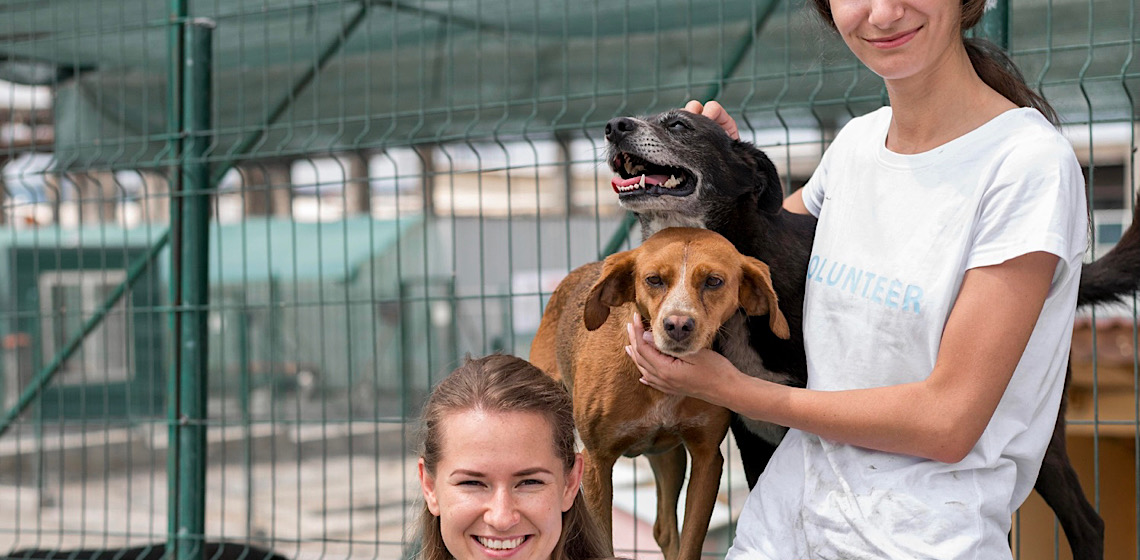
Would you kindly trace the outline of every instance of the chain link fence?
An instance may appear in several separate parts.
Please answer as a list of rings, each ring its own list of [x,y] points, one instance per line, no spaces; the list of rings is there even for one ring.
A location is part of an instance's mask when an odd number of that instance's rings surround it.
[[[206,542],[228,541],[270,549],[289,558],[403,558],[414,554],[416,417],[427,390],[465,356],[500,351],[525,356],[547,297],[567,270],[629,245],[629,222],[609,188],[601,133],[607,119],[680,107],[687,99],[719,99],[776,163],[788,192],[806,181],[835,131],[851,118],[886,103],[881,80],[862,67],[799,0],[572,2],[568,0],[11,0],[0,6],[0,411],[0,553],[25,549],[74,549],[179,546],[179,557]],[[1136,0],[1014,0],[995,9],[981,31],[1007,47],[1029,81],[1058,109],[1087,174],[1095,240],[1089,258],[1107,252],[1130,223],[1136,190]],[[1136,309],[1134,303],[1083,313],[1074,330],[1069,446],[1084,485],[1105,518],[1110,558],[1139,558]],[[654,559],[652,474],[640,459],[618,464],[615,502],[617,554]],[[1018,558],[1070,557],[1050,511],[1034,496],[1018,516],[1012,540]],[[724,446],[729,464],[706,547],[709,558],[723,557],[747,489],[731,445]]]

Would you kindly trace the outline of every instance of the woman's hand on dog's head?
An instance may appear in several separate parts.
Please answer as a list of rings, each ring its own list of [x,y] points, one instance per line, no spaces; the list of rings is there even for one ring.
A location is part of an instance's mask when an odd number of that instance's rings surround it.
[[[732,387],[734,377],[744,375],[719,353],[706,349],[679,359],[662,353],[654,345],[652,334],[645,331],[639,315],[635,314],[631,323],[626,324],[629,343],[625,350],[635,364],[642,376],[640,382],[668,394],[693,397],[724,407],[725,389]]]
[[[704,104],[697,100],[690,100],[683,109],[689,112],[702,115],[712,120],[723,128],[730,137],[735,140],[740,140],[739,131],[734,119],[728,114],[721,104],[714,100]]]

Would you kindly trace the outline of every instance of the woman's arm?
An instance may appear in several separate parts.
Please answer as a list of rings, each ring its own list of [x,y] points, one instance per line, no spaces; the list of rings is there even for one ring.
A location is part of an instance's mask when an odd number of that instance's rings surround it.
[[[802,186],[789,195],[783,202],[783,208],[790,212],[800,214],[810,214],[803,200]]]
[[[659,353],[641,330],[639,319],[629,326],[630,347],[626,348],[642,373],[644,382],[667,393],[690,395],[728,408],[746,416],[810,432],[826,438],[863,447],[957,463],[974,447],[993,414],[1029,340],[1048,293],[1058,257],[1049,253],[1034,252],[991,266],[975,268],[966,272],[958,297],[945,326],[935,367],[925,381],[877,388],[841,391],[819,391],[788,387],[744,375],[721,356],[707,349],[682,360]]]

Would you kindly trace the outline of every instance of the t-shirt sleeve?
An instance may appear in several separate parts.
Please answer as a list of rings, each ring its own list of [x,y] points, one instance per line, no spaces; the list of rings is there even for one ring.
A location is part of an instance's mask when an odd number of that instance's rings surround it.
[[[1059,135],[1054,139],[1037,142],[1026,142],[1004,159],[994,172],[979,207],[980,214],[967,262],[967,268],[994,265],[1031,252],[1043,251],[1059,256],[1063,265],[1058,270],[1059,275],[1063,268],[1080,262],[1086,249],[1087,229],[1087,213],[1080,167],[1071,147]]]
[[[843,126],[822,155],[820,162],[807,183],[802,188],[802,197],[805,206],[812,215],[819,218],[826,195],[830,192],[834,195],[837,191],[829,189],[829,177],[833,174],[831,170],[848,168],[853,157],[860,157],[852,154],[853,149],[866,144],[868,137],[877,136],[877,128],[881,126],[886,127],[885,122],[889,122],[890,114],[889,106],[864,116],[855,118]],[[833,189],[842,185],[830,185]]]
[[[802,188],[802,197],[805,206],[812,215],[818,218],[820,214],[825,195],[828,157],[825,151],[820,163],[807,182]]]

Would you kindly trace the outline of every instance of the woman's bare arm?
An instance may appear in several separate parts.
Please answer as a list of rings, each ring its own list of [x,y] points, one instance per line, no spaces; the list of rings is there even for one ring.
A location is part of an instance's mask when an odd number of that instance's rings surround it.
[[[1023,353],[1045,301],[1058,258],[1050,253],[1034,252],[999,264],[967,270],[958,298],[945,327],[936,365],[926,380],[892,386],[846,391],[816,391],[779,385],[744,375],[720,355],[707,350],[682,360],[662,354],[644,337],[638,320],[629,325],[630,345],[628,351],[643,374],[643,382],[668,393],[690,395],[728,408],[746,416],[814,433],[826,438],[864,447],[951,462],[959,461],[972,449],[988,424]]]

